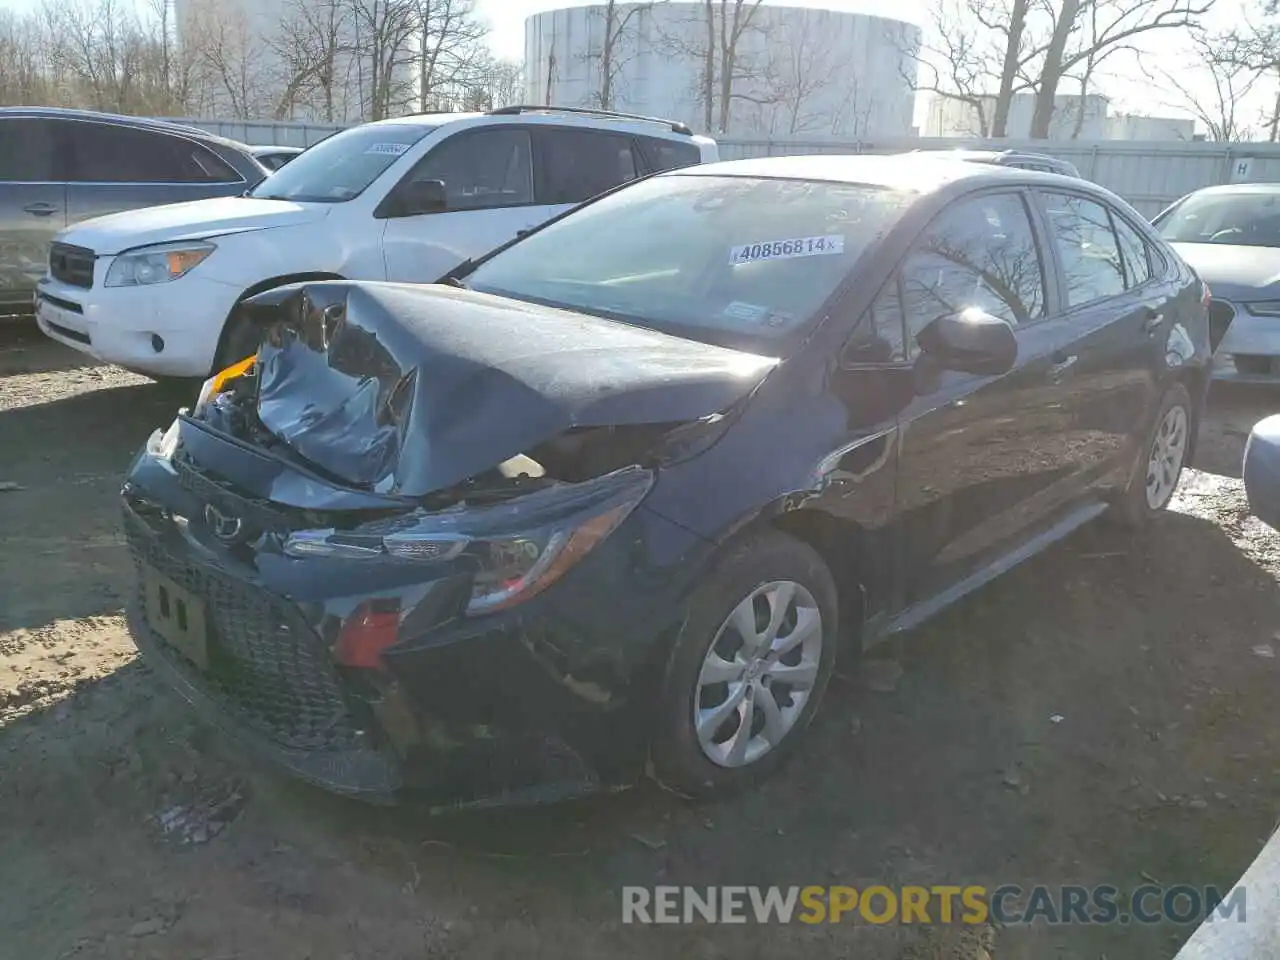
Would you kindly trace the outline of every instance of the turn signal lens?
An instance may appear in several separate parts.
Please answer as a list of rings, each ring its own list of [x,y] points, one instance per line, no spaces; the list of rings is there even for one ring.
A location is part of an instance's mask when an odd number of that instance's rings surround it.
[[[225,390],[228,383],[246,374],[252,370],[257,360],[258,355],[254,354],[226,368],[204,382],[199,393],[193,412],[193,416],[199,416],[212,398]]]

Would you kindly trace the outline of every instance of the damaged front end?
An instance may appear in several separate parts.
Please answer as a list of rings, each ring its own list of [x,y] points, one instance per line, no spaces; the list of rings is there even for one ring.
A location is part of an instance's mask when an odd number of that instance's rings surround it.
[[[207,382],[194,406],[138,453],[123,492],[126,529],[140,583],[130,620],[138,644],[189,700],[294,773],[336,791],[377,799],[408,787],[448,804],[554,799],[624,782],[635,774],[645,750],[638,715],[657,640],[677,621],[690,565],[707,545],[640,506],[667,463],[695,455],[717,440],[773,361],[583,317],[458,291],[373,284],[323,283],[287,288],[251,302],[247,310],[264,331],[259,353]]]

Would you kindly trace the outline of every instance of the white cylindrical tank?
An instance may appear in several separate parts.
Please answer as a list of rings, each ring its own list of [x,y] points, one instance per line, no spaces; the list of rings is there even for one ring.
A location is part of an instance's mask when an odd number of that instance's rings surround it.
[[[602,108],[681,120],[700,132],[738,136],[867,138],[910,135],[914,101],[912,85],[922,30],[915,24],[879,16],[809,7],[723,3],[712,4],[716,38],[710,98],[706,91],[708,33],[707,4],[700,2],[618,3],[610,20],[607,4],[558,9],[531,16],[525,22],[526,95],[530,103]],[[733,52],[732,83],[727,85],[719,36],[736,32],[741,34]]]

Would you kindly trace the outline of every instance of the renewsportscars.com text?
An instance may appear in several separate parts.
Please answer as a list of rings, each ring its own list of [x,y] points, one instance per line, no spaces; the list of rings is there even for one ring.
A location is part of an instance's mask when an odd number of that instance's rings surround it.
[[[758,887],[754,886],[684,887],[677,886],[623,887],[622,916],[623,923],[660,924],[824,923],[861,922],[872,924],[981,924],[992,922],[1005,926],[1032,924],[1152,924],[1166,922],[1185,924],[1229,920],[1246,921],[1246,890],[1237,886],[1224,896],[1214,887],[1143,885],[1124,892],[1116,886],[1035,886],[1027,888],[1009,884],[994,888],[978,885],[889,886],[873,885],[859,889],[851,886]]]

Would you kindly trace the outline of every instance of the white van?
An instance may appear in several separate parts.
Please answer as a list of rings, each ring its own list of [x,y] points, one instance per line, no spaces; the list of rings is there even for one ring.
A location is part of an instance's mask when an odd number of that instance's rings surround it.
[[[432,114],[392,119],[345,130],[308,149],[243,196],[154,207],[83,222],[60,233],[51,246],[49,270],[35,292],[38,324],[47,336],[99,359],[157,377],[200,377],[253,351],[258,339],[251,329],[228,321],[241,299],[299,280],[354,279],[432,283],[466,259],[477,257],[598,193],[649,173],[718,160],[717,145],[677,122],[568,108],[510,107],[483,114]]]

